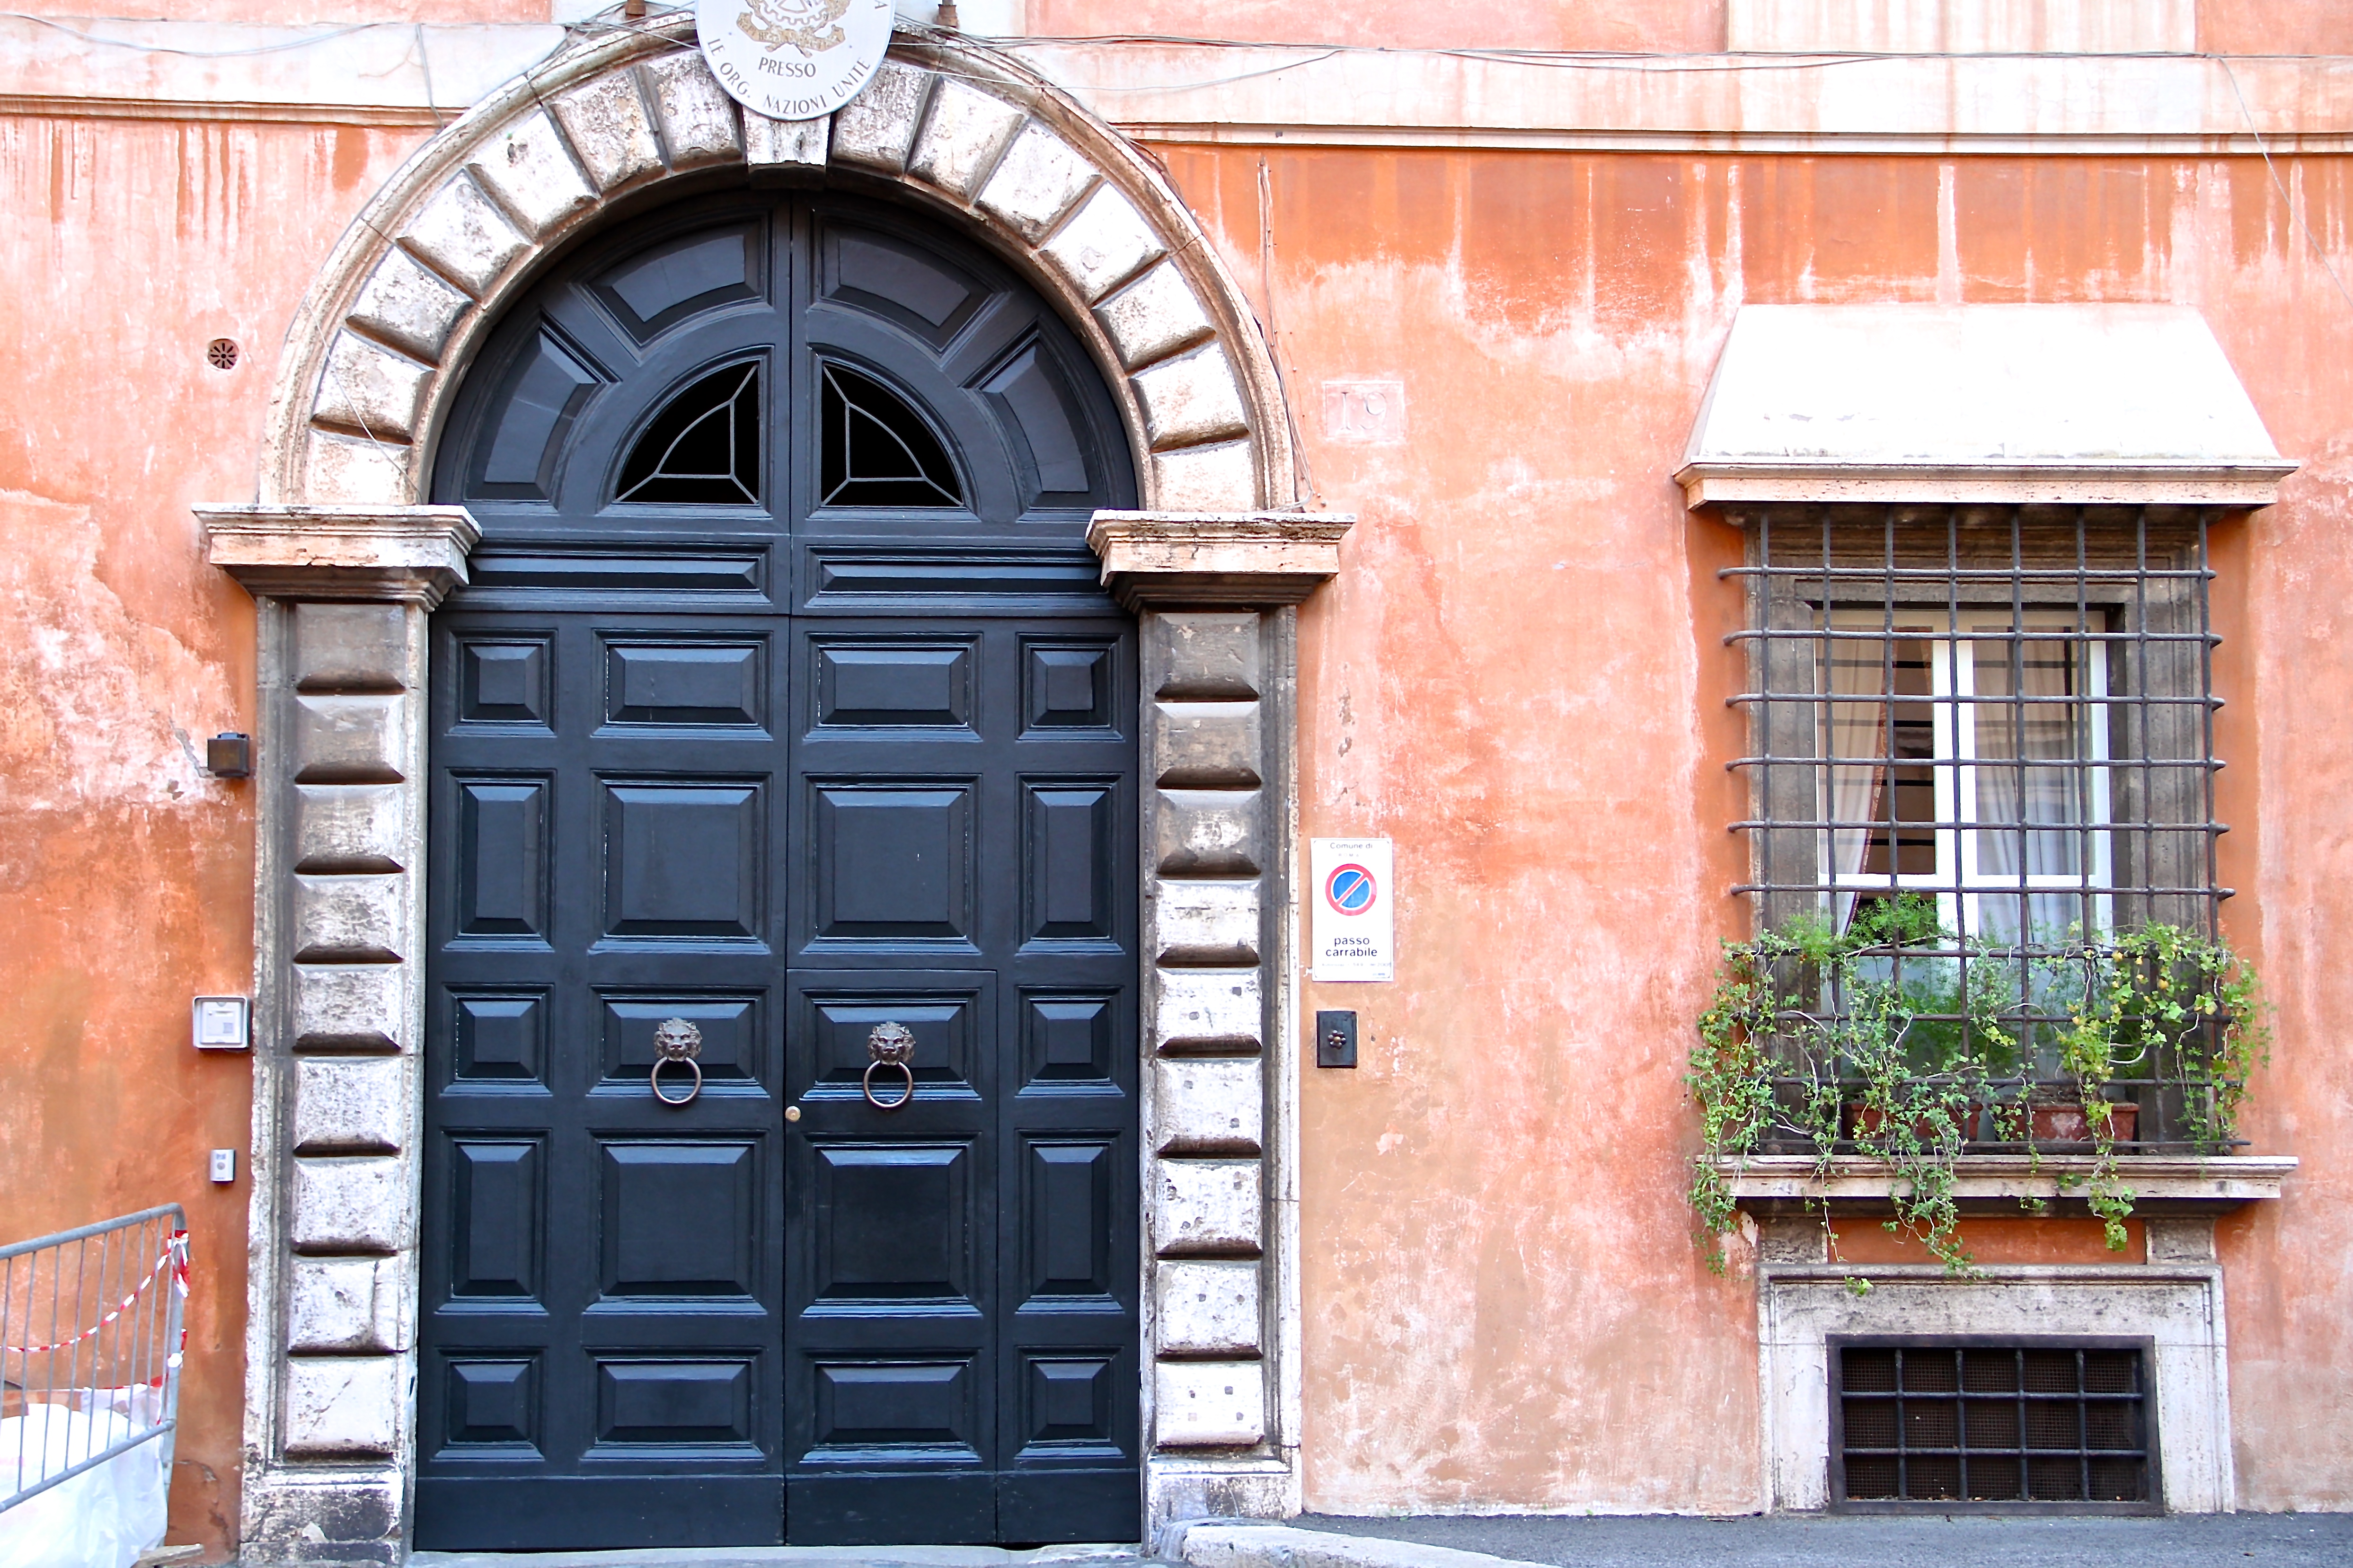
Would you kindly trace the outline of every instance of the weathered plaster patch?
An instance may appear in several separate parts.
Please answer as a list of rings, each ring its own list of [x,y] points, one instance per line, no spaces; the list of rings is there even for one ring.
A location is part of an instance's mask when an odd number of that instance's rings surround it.
[[[0,647],[15,651],[0,666],[0,811],[62,810],[100,802],[165,807],[189,804],[217,785],[202,769],[185,736],[213,734],[237,711],[226,669],[196,655],[166,628],[139,622],[98,573],[100,525],[90,509],[16,491],[0,491]]]

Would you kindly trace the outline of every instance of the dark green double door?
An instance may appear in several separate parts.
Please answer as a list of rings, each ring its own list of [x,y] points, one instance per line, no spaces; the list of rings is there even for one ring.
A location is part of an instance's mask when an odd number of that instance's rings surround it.
[[[483,521],[471,583],[435,618],[428,1016],[417,1544],[438,1549],[1117,1540],[1137,1535],[1135,670],[1133,626],[1095,592],[1077,529],[1131,490],[1107,401],[1059,323],[988,259],[883,207],[744,194],[662,216],[581,255],[499,329],[445,447],[438,487]],[[913,1037],[912,1100],[892,1066],[869,1073],[876,1033],[895,1022]],[[700,1056],[659,1076],[670,1105],[654,1091],[658,1030],[698,1033]]]

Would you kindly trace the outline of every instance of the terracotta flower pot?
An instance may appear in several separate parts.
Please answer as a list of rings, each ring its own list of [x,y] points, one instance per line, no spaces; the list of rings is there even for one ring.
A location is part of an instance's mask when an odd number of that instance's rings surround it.
[[[2079,1101],[2036,1104],[2031,1107],[2031,1135],[2037,1146],[2074,1145],[2088,1147],[2094,1143],[2094,1133],[2087,1112]],[[2112,1143],[2129,1143],[2137,1138],[2138,1106],[2131,1103],[2113,1103],[2111,1107],[2107,1135]]]
[[[1842,1125],[1846,1137],[1852,1139],[1872,1137],[1879,1133],[1887,1121],[1886,1114],[1877,1107],[1857,1102],[1846,1102],[1842,1107]],[[1975,1139],[1982,1107],[1971,1104],[1954,1115],[1952,1118],[1963,1140]],[[1925,1143],[1934,1145],[1944,1134],[1934,1118],[1924,1116],[1915,1125],[1915,1135]]]

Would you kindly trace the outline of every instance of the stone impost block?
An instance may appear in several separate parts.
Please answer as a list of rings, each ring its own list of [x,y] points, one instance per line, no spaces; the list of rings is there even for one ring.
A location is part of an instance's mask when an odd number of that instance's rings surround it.
[[[1215,1356],[1255,1357],[1261,1354],[1261,1267],[1255,1261],[1189,1260],[1161,1263],[1155,1275],[1155,1302],[1157,1353],[1163,1357]]]
[[[349,323],[427,362],[438,362],[455,323],[472,303],[467,294],[405,251],[389,249],[363,286],[347,318]],[[456,217],[440,209],[450,195],[446,187],[442,197],[426,209],[417,225],[423,238],[437,238],[441,228],[456,226]],[[438,262],[436,246],[419,245]],[[438,215],[431,230],[424,226]]]
[[[831,156],[839,162],[895,172],[903,168],[934,76],[930,71],[888,59],[878,69],[871,83],[834,115]]]
[[[298,1158],[291,1162],[290,1239],[296,1251],[315,1254],[396,1254],[411,1245],[410,1161],[395,1156],[327,1159]]]
[[[1024,121],[1021,111],[965,83],[944,77],[934,92],[928,116],[907,160],[908,171],[960,198],[967,199]]]
[[[681,169],[738,160],[743,154],[733,101],[723,90],[699,50],[690,49],[651,61],[641,69],[659,115],[662,136],[672,167]]]
[[[776,121],[745,108],[741,112],[746,160],[754,171],[820,170],[826,165],[831,126],[831,116],[802,121]]]
[[[407,1349],[400,1308],[403,1260],[392,1258],[296,1258],[291,1261],[288,1275],[288,1351],[294,1353],[398,1352]]]
[[[1148,906],[1147,947],[1156,963],[1166,966],[1241,966],[1258,963],[1261,935],[1261,908],[1258,880],[1191,881],[1165,879],[1155,882]]]
[[[1144,410],[1148,440],[1156,449],[1187,447],[1248,433],[1248,422],[1227,356],[1221,347],[1212,343],[1180,357],[1166,360],[1137,373],[1132,379]]]
[[[607,191],[662,167],[661,148],[651,116],[630,72],[619,71],[599,76],[554,98],[551,106],[574,150],[600,190]]]
[[[469,168],[489,194],[533,238],[543,238],[572,217],[595,203],[597,195],[568,151],[552,118],[543,110],[533,109],[484,139]]]
[[[434,195],[402,235],[403,241],[448,276],[480,296],[529,247],[529,240],[483,193],[479,185],[461,170]]]
[[[1261,1152],[1264,1096],[1261,1057],[1162,1057],[1154,1064],[1153,1146],[1164,1155],[1255,1155]]]
[[[375,964],[350,966],[298,964],[292,967],[294,1047],[299,1051],[351,1051],[396,1052],[408,1048],[406,997],[409,974],[405,966]]]
[[[406,770],[406,699],[395,695],[306,695],[296,698],[291,709],[291,758],[296,778],[308,782],[356,781],[397,782]]]
[[[1246,440],[1228,444],[1198,446],[1156,454],[1153,460],[1157,480],[1157,507],[1166,510],[1211,512],[1251,507],[1257,500],[1257,471],[1251,447]]]
[[[1262,1362],[1172,1361],[1157,1363],[1154,1370],[1154,1441],[1160,1447],[1207,1447],[1246,1446],[1264,1441],[1266,1434],[1266,1402]]]
[[[983,185],[976,203],[983,210],[1003,221],[1033,244],[1042,239],[1091,186],[1097,176],[1092,166],[1065,143],[1040,125],[1032,122],[1021,131]]]
[[[1254,789],[1262,782],[1259,770],[1262,742],[1261,705],[1256,702],[1162,702],[1154,705],[1155,782],[1163,788],[1204,789]]]
[[[397,1415],[405,1402],[401,1359],[394,1356],[290,1357],[287,1366],[284,1450],[290,1458],[322,1458],[390,1456],[398,1439]]]
[[[1131,201],[1116,188],[1107,185],[1098,186],[1069,220],[1040,247],[1044,256],[1086,302],[1094,303],[1165,253],[1165,247]]]
[[[1092,514],[1086,540],[1101,562],[1101,579],[1130,608],[1195,610],[1221,606],[1259,610],[1299,602],[1339,572],[1342,541],[1356,524],[1352,515],[1253,511],[1103,511]],[[1172,457],[1244,451],[1244,448],[1219,446],[1165,455]]]
[[[404,445],[312,429],[304,448],[305,498],[314,504],[371,506],[401,504],[409,495],[406,475],[410,449]]]
[[[1263,1029],[1260,970],[1253,969],[1169,969],[1155,970],[1157,995],[1153,1044],[1161,1051],[1188,1052],[1256,1050]]]
[[[294,607],[292,671],[300,691],[392,691],[405,688],[408,667],[408,620],[404,607],[392,604],[303,603]]]
[[[1095,317],[1112,339],[1124,367],[1133,370],[1197,344],[1212,335],[1213,327],[1202,305],[1174,260],[1163,260],[1131,285],[1095,306]]]
[[[1177,1159],[1161,1160],[1152,1181],[1152,1235],[1156,1256],[1258,1256],[1262,1247],[1261,1166],[1257,1160],[1205,1160]]]
[[[294,790],[295,870],[311,874],[385,873],[402,870],[408,854],[406,792],[397,785],[298,784]]]
[[[1146,668],[1155,683],[1154,694],[1165,699],[1247,699],[1260,697],[1264,690],[1257,611],[1199,610],[1155,612],[1145,617],[1143,630]]]
[[[407,1133],[408,1072],[406,1059],[396,1056],[309,1055],[295,1060],[294,1147],[301,1154],[391,1153],[402,1149]]]
[[[338,334],[327,357],[312,417],[320,422],[359,430],[372,439],[408,440],[416,430],[420,398],[431,374],[425,366],[346,331]]]
[[[1152,809],[1154,863],[1162,874],[1170,876],[1242,877],[1258,875],[1263,868],[1262,840],[1263,799],[1261,790],[1159,789]]]
[[[409,878],[404,874],[353,875],[293,875],[291,906],[294,956],[298,963],[389,963],[403,960],[409,944]]]

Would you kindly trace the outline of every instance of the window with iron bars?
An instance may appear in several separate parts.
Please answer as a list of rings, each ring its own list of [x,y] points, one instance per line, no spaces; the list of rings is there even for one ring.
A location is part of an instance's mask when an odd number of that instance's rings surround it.
[[[2006,1088],[2023,1105],[2055,1070],[2034,1053],[2038,1022],[2058,1022],[2076,1001],[2065,976],[2125,934],[2161,923],[2211,941],[2219,936],[2214,772],[2208,517],[2191,508],[1772,506],[1736,517],[1748,531],[1746,620],[1748,753],[1736,764],[1751,780],[1749,895],[1761,929],[1811,917],[1844,933],[1905,902],[1913,913],[1934,907],[1935,939],[1914,933],[1882,967],[1896,985],[1970,1000],[1923,1020],[1966,1027],[1996,991],[2002,1032],[2023,1047]],[[2183,1127],[2184,1081],[2172,1064],[2147,1061],[2117,1076],[2107,1093],[2134,1108],[2114,1139],[2126,1152],[2213,1143]],[[2028,1136],[2023,1123],[1971,1128],[1973,1146],[2015,1145]]]

